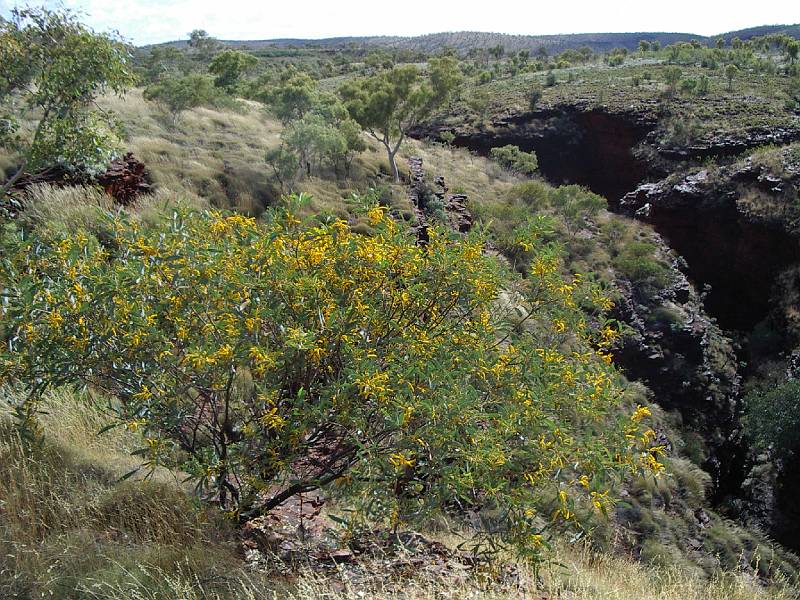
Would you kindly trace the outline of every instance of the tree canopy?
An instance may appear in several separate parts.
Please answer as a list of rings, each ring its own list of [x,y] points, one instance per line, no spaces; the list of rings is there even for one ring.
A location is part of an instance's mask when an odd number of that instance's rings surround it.
[[[396,162],[396,156],[409,130],[446,101],[459,79],[451,72],[452,58],[441,58],[432,67],[433,79],[425,77],[415,65],[396,67],[373,76],[348,82],[338,90],[347,108],[354,120],[374,138],[383,144],[387,152],[390,168],[395,181],[399,181],[399,173]]]
[[[14,9],[9,20],[0,20],[0,120],[4,124],[0,131],[0,144],[19,152],[21,164],[16,174],[3,186],[2,191],[7,191],[26,169],[37,170],[58,166],[77,176],[102,170],[112,158],[116,141],[110,116],[94,108],[93,99],[109,91],[120,94],[134,83],[128,48],[119,40],[109,35],[96,33],[86,27],[70,12],[41,9]],[[21,117],[34,122],[33,129],[24,128]]]
[[[145,99],[157,103],[172,114],[173,123],[176,122],[181,112],[213,102],[216,94],[213,83],[210,77],[203,75],[193,74],[174,78],[166,78],[145,88],[144,93]]]
[[[224,50],[216,55],[209,65],[209,72],[216,76],[214,82],[215,86],[223,88],[231,92],[240,81],[241,77],[251,69],[258,63],[258,59],[251,54],[233,50]]]

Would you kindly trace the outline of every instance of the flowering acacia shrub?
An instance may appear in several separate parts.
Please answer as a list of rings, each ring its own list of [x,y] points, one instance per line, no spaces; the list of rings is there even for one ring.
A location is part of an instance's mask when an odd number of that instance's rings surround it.
[[[116,423],[142,433],[144,465],[178,467],[233,516],[272,509],[293,495],[327,485],[367,512],[400,522],[440,508],[471,508],[495,515],[503,539],[536,549],[543,521],[574,518],[576,501],[582,496],[602,510],[607,502],[608,476],[624,470],[660,469],[643,407],[630,417],[619,413],[620,388],[606,352],[615,335],[613,328],[594,326],[607,299],[579,277],[564,281],[556,253],[528,236],[523,243],[534,258],[529,279],[516,281],[484,252],[481,238],[454,239],[433,230],[427,247],[420,247],[376,206],[367,211],[375,236],[356,235],[345,222],[303,223],[288,210],[274,212],[264,221],[213,212],[173,214],[172,218],[146,227],[123,215],[114,217],[102,244],[87,235],[44,234],[38,239],[6,238],[0,276],[4,291],[5,350],[0,355],[0,378],[25,381],[33,391],[19,415],[33,427],[39,395],[46,386],[85,383],[115,399]],[[556,502],[552,514],[538,515],[543,497]]]

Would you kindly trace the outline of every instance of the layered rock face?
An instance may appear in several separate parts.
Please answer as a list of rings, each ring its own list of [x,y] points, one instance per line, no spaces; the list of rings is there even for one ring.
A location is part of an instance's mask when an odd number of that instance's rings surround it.
[[[648,222],[667,237],[670,245],[686,259],[690,278],[712,286],[704,305],[721,326],[740,341],[738,356],[748,366],[743,372],[747,377],[771,362],[792,362],[800,342],[800,210],[797,200],[800,187],[800,153],[792,146],[751,155],[726,165],[679,171],[660,181],[641,185],[621,199],[620,209]],[[769,454],[751,451],[747,440],[742,440],[738,453],[741,463],[741,478],[731,477],[729,490],[718,490],[718,497],[737,497],[740,515],[770,531],[775,538],[790,547],[797,548],[800,522],[795,500],[800,479],[800,459],[776,461]]]
[[[736,192],[721,190],[708,182],[706,171],[691,175],[674,185],[662,183],[644,185],[622,199],[623,207],[650,224],[667,237],[669,244],[688,262],[688,272],[694,281],[712,286],[705,306],[725,330],[749,332],[770,312],[773,287],[779,275],[800,261],[800,248],[793,236],[774,223],[766,223],[738,205]]]
[[[477,130],[455,130],[453,145],[469,148],[485,155],[494,147],[512,144],[527,152],[534,150],[538,157],[540,170],[552,183],[579,183],[610,199],[618,198],[634,187],[647,175],[647,164],[633,156],[629,150],[642,141],[655,124],[648,117],[639,113],[612,114],[585,106],[585,110],[545,110],[508,117],[494,122],[488,128]],[[432,125],[416,129],[413,136],[438,138],[443,131],[450,130],[446,127]]]
[[[416,219],[416,236],[421,241],[425,241],[427,234],[428,215],[435,207],[435,203],[440,205],[451,228],[455,231],[463,234],[469,232],[473,224],[473,217],[467,206],[467,195],[460,193],[450,193],[443,176],[439,176],[434,179],[434,187],[430,187],[427,183],[422,159],[418,157],[410,157],[409,162],[410,179],[408,187],[408,196],[414,208]]]
[[[618,279],[617,287],[621,292],[621,299],[617,303],[614,316],[628,326],[628,333],[615,353],[615,361],[630,379],[643,382],[653,393],[654,399],[663,407],[680,413],[684,426],[684,438],[690,431],[698,434],[699,447],[688,452],[712,475],[712,482],[717,494],[725,494],[741,480],[744,457],[738,449],[741,434],[737,414],[737,407],[742,381],[734,345],[704,308],[703,297],[690,282],[683,271],[685,263],[669,249],[665,241],[659,236],[661,259],[669,264],[671,283],[654,294],[643,294],[627,280]]]
[[[730,165],[675,173],[658,182],[643,184],[623,197],[619,205],[620,211],[646,221],[667,238],[669,245],[685,258],[690,276],[694,281],[712,286],[704,305],[725,330],[749,333],[767,317],[781,319],[788,325],[796,319],[787,298],[795,294],[792,274],[800,262],[798,235],[800,231],[800,207],[797,202],[797,191],[800,187],[800,167],[795,171],[791,164],[779,176],[751,156]],[[786,340],[785,346],[800,340]]]

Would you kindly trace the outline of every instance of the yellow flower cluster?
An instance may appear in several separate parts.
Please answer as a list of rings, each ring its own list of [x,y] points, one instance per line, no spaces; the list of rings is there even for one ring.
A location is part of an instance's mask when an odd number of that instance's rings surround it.
[[[610,325],[600,330],[580,309],[590,295],[595,305],[609,305],[581,276],[564,276],[557,252],[537,251],[537,242],[525,242],[533,258],[527,279],[517,279],[483,251],[483,239],[460,239],[432,231],[426,248],[419,247],[394,224],[384,208],[374,205],[365,212],[373,234],[357,236],[343,220],[304,225],[291,211],[272,214],[263,221],[215,212],[182,216],[151,231],[139,224],[116,221],[113,251],[102,250],[85,237],[53,240],[53,255],[31,267],[28,255],[14,260],[38,281],[34,296],[37,313],[17,323],[20,343],[28,346],[15,361],[62,369],[64,351],[72,354],[71,367],[116,393],[130,409],[122,424],[147,434],[153,456],[177,456],[170,444],[198,443],[195,462],[177,465],[199,479],[239,480],[264,493],[286,480],[286,465],[308,464],[310,439],[364,445],[364,461],[342,485],[374,485],[363,497],[374,497],[374,487],[400,476],[444,488],[422,499],[480,493],[519,506],[524,519],[533,520],[535,499],[558,497],[557,519],[574,519],[577,511],[571,492],[581,492],[585,504],[604,510],[609,500],[593,468],[663,470],[645,406],[615,429],[620,381],[606,361],[618,334]],[[506,288],[518,293],[525,317],[519,326],[506,317],[499,293]],[[382,502],[396,510],[403,498],[389,487]],[[534,546],[541,544],[541,534],[527,530],[521,537]],[[212,433],[186,440],[186,433],[199,425]],[[223,461],[210,439],[229,442]],[[603,441],[617,445],[599,452]],[[592,443],[581,437],[590,429]]]

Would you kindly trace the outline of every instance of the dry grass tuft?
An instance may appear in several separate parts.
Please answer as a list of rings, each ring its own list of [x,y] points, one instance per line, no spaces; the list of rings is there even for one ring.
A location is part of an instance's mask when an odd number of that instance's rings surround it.
[[[709,580],[676,569],[662,570],[619,557],[566,548],[557,551],[538,573],[518,564],[519,578],[512,587],[465,578],[428,580],[412,576],[392,580],[384,578],[377,568],[371,581],[348,581],[346,572],[335,576],[308,572],[286,578],[250,570],[236,550],[235,538],[227,527],[197,510],[172,474],[161,472],[151,481],[116,482],[120,475],[137,464],[129,452],[140,444],[135,434],[119,428],[97,436],[97,432],[106,422],[103,400],[84,392],[56,390],[49,393],[42,421],[47,435],[41,448],[26,447],[15,431],[6,412],[0,412],[0,598],[36,598],[132,600],[314,600],[318,599],[341,600],[449,600],[477,598],[499,600],[553,598],[584,600],[786,600],[799,598],[791,592],[762,588],[742,574],[723,574]],[[2,389],[2,401],[19,399],[19,391]]]

